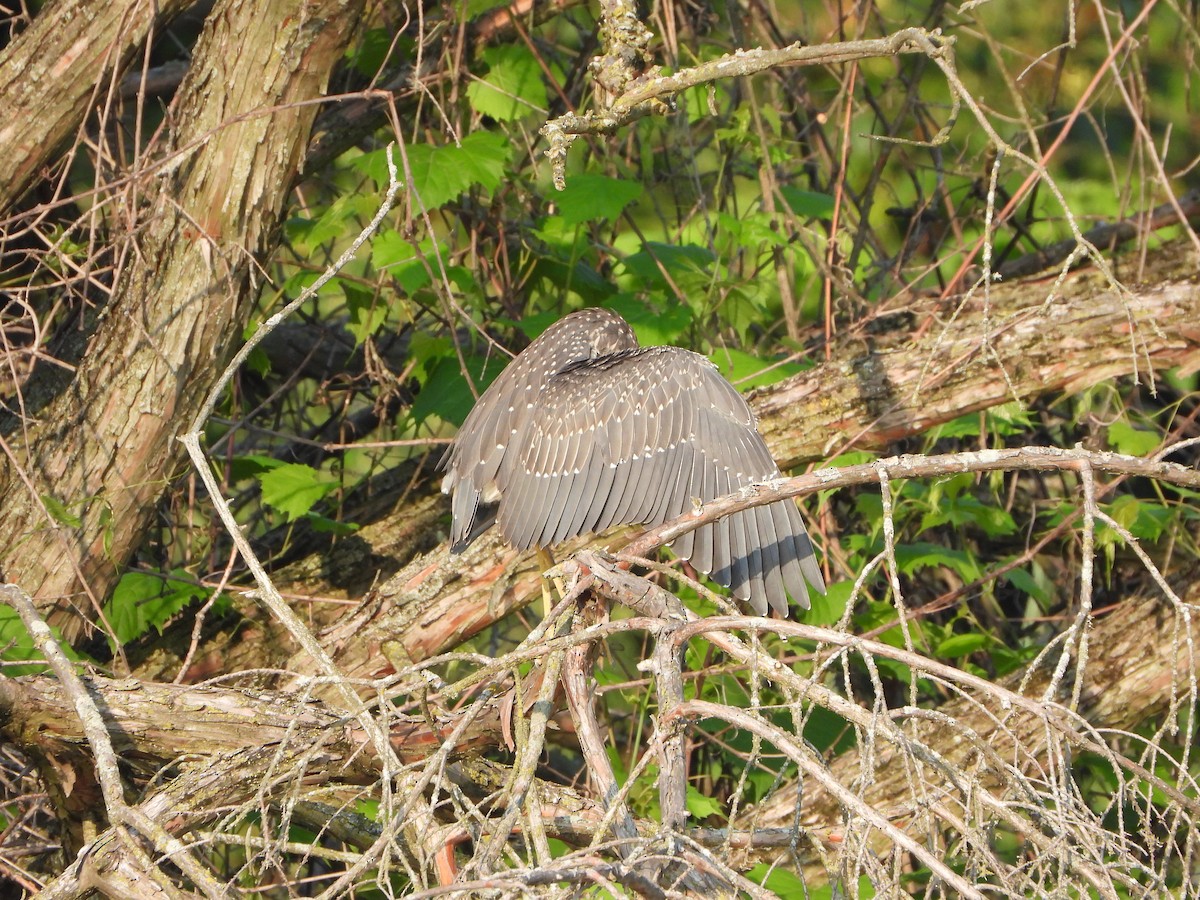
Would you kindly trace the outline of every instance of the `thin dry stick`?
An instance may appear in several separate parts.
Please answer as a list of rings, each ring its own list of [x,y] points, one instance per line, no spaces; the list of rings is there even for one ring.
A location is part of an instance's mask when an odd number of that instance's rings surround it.
[[[810,45],[799,42],[779,49],[739,49],[735,52],[668,75],[644,76],[633,80],[625,91],[601,111],[585,114],[567,113],[546,123],[540,130],[551,146],[544,153],[552,161],[554,185],[560,190],[565,189],[565,167],[568,151],[576,137],[586,134],[608,134],[646,115],[668,111],[676,96],[687,89],[719,80],[751,75],[776,67],[806,65],[832,65],[863,59],[919,53],[937,56],[949,54],[953,40],[920,28],[907,28],[884,38]]]
[[[333,660],[278,592],[241,530],[228,503],[222,495],[211,466],[200,444],[203,429],[224,391],[242,364],[267,335],[304,303],[308,301],[352,259],[359,249],[377,229],[391,208],[401,187],[390,147],[388,154],[389,186],[375,216],[333,265],[298,297],[264,322],[236,354],[209,393],[192,423],[191,430],[181,437],[224,525],[259,587],[258,597],[295,640],[314,660],[322,672],[331,679],[362,729],[368,735],[382,765],[385,810],[391,805],[390,786],[401,766],[384,730],[374,718],[352,686],[342,678]],[[391,838],[390,834],[381,837],[362,857],[357,865],[351,867],[323,893],[322,897],[332,897],[349,885],[385,851]],[[406,813],[419,799],[419,779],[405,780],[410,793],[402,808]],[[404,815],[396,815],[391,821],[403,821]]]
[[[686,761],[683,731],[677,728],[660,732],[657,736],[660,761],[659,791],[662,823],[669,834],[682,832],[687,820],[686,793]],[[654,631],[655,645],[649,666],[654,676],[658,707],[655,721],[660,726],[671,717],[676,709],[684,700],[682,673],[682,646],[674,640],[674,632],[685,621],[681,615],[675,622],[666,623]]]
[[[1111,758],[1111,751],[1084,719],[1063,706],[1032,699],[1019,692],[1009,690],[986,679],[900,648],[823,628],[795,622],[744,616],[698,618],[676,632],[676,640],[683,642],[702,633],[733,657],[749,663],[753,654],[727,631],[741,629],[755,629],[856,651],[867,661],[877,657],[894,660],[946,683],[990,697],[1001,711],[1019,709],[1031,717],[1054,723],[1054,731],[1080,749]],[[815,683],[805,681],[775,660],[764,658],[759,661],[770,678],[782,680],[805,692],[821,691],[821,703],[840,716],[864,726],[872,713]],[[1188,796],[1160,777],[1126,759],[1122,764],[1193,815],[1200,816],[1200,800]],[[896,739],[907,744],[908,739],[897,732]]]
[[[614,773],[607,757],[605,744],[596,715],[596,695],[590,683],[591,668],[588,658],[593,652],[590,644],[578,644],[567,652],[562,677],[567,703],[589,774],[613,821],[613,832],[619,842],[618,849],[623,858],[632,852],[629,843],[637,838],[637,829],[632,816],[624,802]]]
[[[525,810],[527,793],[534,781],[538,764],[545,745],[546,727],[553,711],[553,700],[566,654],[570,651],[561,650],[550,653],[546,658],[543,679],[532,710],[526,738],[515,768],[515,779],[507,795],[508,810],[496,826],[476,861],[482,873],[490,874],[518,819]]]
[[[83,682],[53,636],[49,626],[37,611],[30,596],[16,585],[1,585],[0,597],[17,612],[30,635],[74,705],[93,755],[107,815],[149,878],[155,878],[156,867],[133,838],[124,833],[124,828],[134,829],[151,842],[157,851],[177,865],[210,900],[225,897],[225,891],[208,870],[197,861],[183,843],[139,810],[126,804],[116,755],[103,717]],[[79,885],[77,865],[48,887],[44,895],[50,897],[73,894]],[[88,857],[85,852],[78,858],[85,863]]]
[[[920,843],[895,826],[877,810],[862,801],[848,788],[833,778],[811,750],[797,742],[794,737],[751,712],[700,700],[691,700],[682,704],[676,711],[677,718],[713,718],[725,720],[752,733],[756,733],[787,755],[801,771],[818,782],[847,809],[851,809],[898,846],[903,848],[927,866],[934,875],[956,890],[963,897],[984,900],[984,895]],[[675,722],[663,723],[670,727]]]
[[[1043,471],[1081,471],[1085,464],[1100,472],[1141,476],[1192,489],[1200,489],[1200,472],[1180,465],[1109,452],[1091,451],[1080,448],[1027,447],[1015,449],[989,450],[927,456],[900,456],[854,466],[822,469],[791,478],[782,478],[747,487],[647,531],[626,546],[618,555],[619,560],[641,557],[689,532],[732,513],[791,497],[800,497],[816,492],[879,482],[881,467],[893,478],[905,477],[922,478],[961,473],[1029,469]]]

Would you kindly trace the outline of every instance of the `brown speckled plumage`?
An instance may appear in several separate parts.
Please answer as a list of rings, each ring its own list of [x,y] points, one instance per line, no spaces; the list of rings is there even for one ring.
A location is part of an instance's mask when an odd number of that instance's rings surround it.
[[[615,313],[595,307],[571,314],[551,326],[507,367],[474,406],[441,464],[447,471],[441,490],[453,494],[452,551],[459,552],[494,522],[508,541],[520,549],[553,544],[580,534],[622,524],[660,524],[702,503],[780,475],[744,399],[707,358],[677,347],[639,347],[630,326]],[[735,513],[677,539],[671,549],[762,614],[769,608],[786,616],[788,593],[803,608],[810,606],[805,581],[824,593],[823,579],[795,502],[786,500]]]

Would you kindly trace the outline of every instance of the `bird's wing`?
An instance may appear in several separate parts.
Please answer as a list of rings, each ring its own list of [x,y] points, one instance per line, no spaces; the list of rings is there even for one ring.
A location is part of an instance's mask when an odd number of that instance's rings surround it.
[[[677,347],[653,347],[615,354],[573,366],[551,378],[510,443],[522,450],[498,473],[502,495],[497,521],[507,540],[519,548],[551,544],[582,533],[630,523],[659,524],[746,485],[779,477],[779,471],[756,427],[753,414],[742,397],[706,358]],[[730,515],[676,540],[673,549],[762,614],[768,607],[786,615],[788,594],[807,609],[806,580],[822,592],[825,586],[796,503],[786,500]]]
[[[443,493],[453,493],[451,537],[452,550],[458,552],[491,524],[490,514],[477,521],[480,503],[495,503],[498,472],[513,459],[513,437],[523,428],[532,410],[535,399],[552,376],[573,361],[594,356],[597,340],[616,346],[636,346],[636,339],[626,323],[613,313],[602,309],[586,309],[567,316],[552,325],[506,367],[482,395],[467,417],[439,466],[447,472],[442,485]]]

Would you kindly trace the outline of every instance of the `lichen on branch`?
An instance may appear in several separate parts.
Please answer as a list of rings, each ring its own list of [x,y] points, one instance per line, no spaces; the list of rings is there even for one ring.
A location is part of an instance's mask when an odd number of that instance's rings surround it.
[[[603,108],[583,114],[570,112],[547,122],[540,131],[550,143],[545,153],[552,163],[555,188],[564,189],[567,152],[576,137],[586,134],[610,134],[644,116],[674,111],[676,97],[685,90],[727,78],[744,77],[782,66],[832,65],[863,59],[919,53],[932,57],[951,57],[953,38],[942,36],[939,31],[909,27],[884,38],[809,45],[798,42],[779,49],[741,49],[670,74],[653,74],[645,70],[649,63],[647,45],[653,34],[634,16],[633,5],[625,0],[604,3],[599,35],[605,53],[593,59],[590,66],[598,85],[597,99]]]

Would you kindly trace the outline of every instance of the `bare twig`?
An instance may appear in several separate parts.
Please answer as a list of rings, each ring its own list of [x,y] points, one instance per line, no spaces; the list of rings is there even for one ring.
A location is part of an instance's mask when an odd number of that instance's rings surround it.
[[[154,846],[157,851],[178,866],[210,900],[223,898],[226,892],[209,871],[196,860],[186,846],[140,810],[126,803],[117,758],[102,714],[29,596],[17,585],[0,585],[0,597],[18,613],[27,630],[72,702],[83,728],[95,760],[97,775],[103,795],[107,817],[118,829],[117,833],[145,874],[154,882],[165,881],[154,863],[126,829],[137,832]],[[86,853],[80,855],[80,861],[41,894],[48,898],[71,896],[79,889],[88,858]]]

